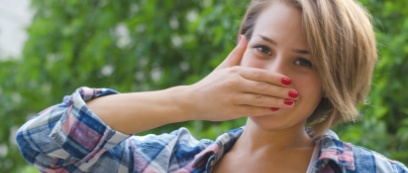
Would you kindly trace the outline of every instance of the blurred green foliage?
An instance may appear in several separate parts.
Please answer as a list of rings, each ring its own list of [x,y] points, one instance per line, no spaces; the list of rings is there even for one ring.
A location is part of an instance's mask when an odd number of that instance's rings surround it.
[[[4,172],[37,172],[26,163],[20,155],[14,139],[16,130],[31,117],[46,107],[61,101],[63,96],[72,93],[78,86],[107,87],[123,92],[152,90],[161,89],[177,85],[194,83],[212,71],[226,56],[236,43],[239,24],[248,2],[233,0],[218,1],[214,0],[166,1],[151,0],[125,1],[91,0],[32,0],[31,4],[36,11],[31,26],[27,29],[29,37],[25,44],[21,59],[0,60],[0,120],[0,169]],[[372,0],[360,0],[372,14],[377,36],[380,59],[376,68],[372,92],[366,105],[361,105],[362,119],[356,123],[337,126],[335,130],[343,140],[375,150],[393,159],[408,163],[408,108],[406,102],[408,95],[404,88],[408,85],[408,43],[408,12],[405,8],[408,4],[405,0],[390,1]],[[163,133],[181,126],[187,126],[197,138],[208,138],[213,139],[222,132],[243,125],[245,120],[241,119],[230,122],[214,123],[199,121],[168,125],[145,133]]]

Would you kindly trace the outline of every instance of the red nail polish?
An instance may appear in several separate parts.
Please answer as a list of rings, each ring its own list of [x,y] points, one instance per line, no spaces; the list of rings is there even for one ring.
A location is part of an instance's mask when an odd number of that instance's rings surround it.
[[[281,83],[285,85],[290,85],[291,84],[291,80],[290,79],[286,77],[282,77],[281,79]]]
[[[271,110],[274,111],[278,111],[279,109],[280,108],[272,107]]]
[[[284,102],[284,104],[289,105],[293,105],[294,101],[294,100],[289,99],[285,99]]]
[[[298,92],[295,90],[289,90],[289,91],[288,95],[293,98],[297,98],[298,96]]]

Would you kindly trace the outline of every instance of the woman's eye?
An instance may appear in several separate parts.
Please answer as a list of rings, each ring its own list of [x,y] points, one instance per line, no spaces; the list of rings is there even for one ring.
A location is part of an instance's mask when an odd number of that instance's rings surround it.
[[[312,67],[312,65],[311,61],[308,60],[304,58],[300,58],[296,60],[295,64],[302,66],[308,67]]]
[[[270,55],[273,53],[271,51],[268,47],[260,45],[258,46],[253,47],[255,48],[259,51],[266,54]]]

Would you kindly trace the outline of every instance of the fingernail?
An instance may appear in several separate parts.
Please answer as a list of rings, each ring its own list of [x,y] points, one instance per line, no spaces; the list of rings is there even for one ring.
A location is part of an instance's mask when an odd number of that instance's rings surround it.
[[[281,79],[281,83],[285,85],[290,85],[291,84],[291,80],[290,79],[286,77],[282,77]]]
[[[284,102],[284,104],[289,105],[293,105],[294,101],[294,100],[289,99],[285,99]]]
[[[293,98],[297,98],[298,96],[298,92],[295,90],[289,90],[288,95]]]
[[[278,111],[279,109],[280,108],[272,107],[271,110],[274,111]]]

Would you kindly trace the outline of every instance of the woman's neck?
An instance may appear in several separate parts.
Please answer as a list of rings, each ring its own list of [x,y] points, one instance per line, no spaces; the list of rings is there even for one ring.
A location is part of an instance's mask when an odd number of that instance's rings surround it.
[[[294,149],[298,149],[313,148],[314,144],[312,139],[308,136],[303,126],[296,126],[285,129],[277,130],[270,130],[262,128],[257,125],[249,118],[247,121],[246,126],[243,133],[240,137],[235,144],[241,150],[245,150],[249,152],[254,152],[258,150],[267,150],[282,151]]]
[[[306,172],[313,152],[314,144],[312,139],[310,138],[302,127],[295,127],[283,130],[269,130],[263,129],[253,122],[249,118],[243,133],[238,139],[230,150],[223,156],[214,169],[214,172],[270,172],[270,170],[274,170],[274,172]],[[243,159],[236,159],[238,158],[245,158]]]

